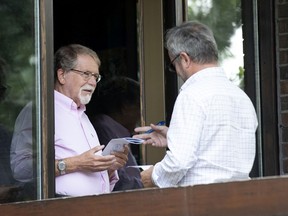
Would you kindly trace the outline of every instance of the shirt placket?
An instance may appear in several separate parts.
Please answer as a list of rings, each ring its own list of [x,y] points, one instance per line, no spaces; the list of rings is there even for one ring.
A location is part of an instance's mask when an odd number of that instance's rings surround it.
[[[83,112],[78,112],[78,117],[81,124],[82,129],[86,139],[88,146],[89,144],[90,149],[94,147],[93,142],[95,142],[97,141],[95,135],[93,135],[93,131],[90,130],[92,129],[88,126],[86,121],[82,118]],[[107,192],[107,185],[109,185],[106,180],[105,176],[107,176],[106,171],[101,171],[97,173],[99,173],[101,177],[101,183],[100,181],[101,187],[101,192],[103,193]],[[109,179],[108,180],[109,182]]]

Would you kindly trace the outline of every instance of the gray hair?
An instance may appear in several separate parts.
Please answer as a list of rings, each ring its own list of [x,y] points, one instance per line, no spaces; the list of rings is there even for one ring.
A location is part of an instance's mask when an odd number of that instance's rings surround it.
[[[166,47],[170,55],[175,57],[181,53],[181,52],[185,52],[189,55],[193,62],[200,64],[212,63],[218,61],[218,50],[216,42],[212,31],[205,25],[196,21],[190,21],[184,23],[179,26],[174,27],[167,31],[166,36]]]
[[[54,76],[55,82],[57,79],[57,70],[61,68],[65,71],[68,71],[74,68],[77,64],[77,60],[79,55],[88,55],[92,57],[98,65],[100,67],[101,62],[96,52],[89,48],[79,44],[69,44],[71,45],[64,46],[58,49],[54,57]]]

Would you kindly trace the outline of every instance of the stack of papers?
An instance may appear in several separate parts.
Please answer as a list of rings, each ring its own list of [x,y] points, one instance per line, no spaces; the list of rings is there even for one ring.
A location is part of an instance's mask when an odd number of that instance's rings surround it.
[[[102,153],[103,156],[111,154],[111,152],[115,152],[118,151],[122,152],[124,149],[123,145],[124,146],[126,144],[141,144],[145,141],[142,139],[127,137],[123,137],[125,138],[118,138],[110,140],[110,141],[104,149]]]

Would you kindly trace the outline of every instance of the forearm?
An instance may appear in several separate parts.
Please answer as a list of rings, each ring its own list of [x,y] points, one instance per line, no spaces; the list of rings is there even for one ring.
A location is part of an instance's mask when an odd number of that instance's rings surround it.
[[[31,158],[19,159],[19,161],[12,161],[11,164],[11,168],[13,176],[15,179],[21,182],[28,182],[32,181],[33,177],[33,165],[32,167],[33,162],[32,157]]]
[[[65,162],[66,165],[65,174],[76,172],[80,170],[80,161],[77,156],[73,157],[65,158],[61,159]],[[60,160],[55,160],[55,176],[59,176],[61,175],[59,170],[58,168],[58,164]]]
[[[21,182],[27,182],[32,181],[33,177],[33,162],[32,145],[32,141],[30,137],[21,136],[20,135],[18,136],[13,138],[11,146],[10,156],[10,160],[11,170],[15,179]]]
[[[12,139],[11,143],[10,156],[11,169],[15,179],[22,182],[30,182],[33,178],[33,153],[32,142],[33,144],[32,137],[32,102],[29,102],[22,110],[18,116],[16,120]]]

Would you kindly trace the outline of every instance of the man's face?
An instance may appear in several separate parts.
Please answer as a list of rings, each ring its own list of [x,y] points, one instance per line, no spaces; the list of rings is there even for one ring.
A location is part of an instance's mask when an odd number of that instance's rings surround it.
[[[188,66],[187,68],[188,61],[186,60],[190,58],[188,54],[184,52],[181,52],[181,53],[175,56],[171,56],[169,53],[170,61],[169,70],[172,71],[173,71],[185,82],[189,77],[190,76],[187,70]],[[186,62],[186,67],[185,65]]]
[[[95,61],[91,56],[87,55],[81,55],[79,56],[78,57],[78,63],[74,69],[76,70],[74,71],[72,70],[65,74],[65,82],[63,86],[63,91],[65,91],[60,93],[62,93],[69,97],[79,106],[82,104],[88,104],[96,87],[97,83],[93,75],[90,78],[86,79],[82,76],[80,71],[86,72],[90,72],[95,74],[99,74],[99,67]]]

